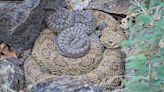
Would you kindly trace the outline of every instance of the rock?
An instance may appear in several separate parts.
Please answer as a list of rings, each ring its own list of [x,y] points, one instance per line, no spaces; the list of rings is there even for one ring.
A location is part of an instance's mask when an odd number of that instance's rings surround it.
[[[89,84],[85,84],[80,81],[79,81],[75,79],[71,79],[70,77],[66,76],[62,76],[55,80],[50,80],[34,84],[28,92],[103,92],[98,86]]]
[[[17,60],[19,59],[13,58],[7,58],[9,59],[0,60],[0,92],[15,92],[13,91],[19,92],[19,90],[22,90],[24,88],[25,84],[24,72],[22,68],[22,67],[19,66],[21,62],[22,61]]]
[[[12,2],[0,3],[0,22],[0,42],[2,42],[6,43],[11,46],[14,50],[21,50],[28,49],[32,47],[35,40],[38,36],[41,31],[45,26],[44,24],[45,16],[46,12],[45,9],[48,5],[49,4],[51,4],[55,2],[59,2],[59,1],[60,0],[49,0],[47,3],[47,0],[26,0],[23,2],[16,2],[18,3]],[[50,5],[54,7],[49,7],[49,9],[54,9],[57,7],[61,7],[60,2],[57,6],[57,3],[56,6]]]
[[[67,6],[69,8],[73,10],[82,10],[86,8],[89,4],[91,0],[66,0]]]
[[[127,14],[129,6],[130,6],[129,0],[91,0],[91,2],[88,7],[89,8],[95,9],[102,10],[109,13],[123,14]]]
[[[66,3],[65,0],[47,0],[47,4],[45,8],[45,9],[49,10],[56,9],[63,7],[66,7]]]
[[[36,7],[37,7],[40,1],[41,0],[26,0],[23,2],[19,2],[21,3],[15,2],[16,3],[10,2],[0,3],[0,10],[1,12],[0,17],[1,21],[1,25],[0,27],[4,29],[0,31],[4,31],[4,33],[7,29],[7,33],[8,32],[12,34],[15,30],[13,30],[23,22],[26,21],[29,16],[31,10],[32,10]]]

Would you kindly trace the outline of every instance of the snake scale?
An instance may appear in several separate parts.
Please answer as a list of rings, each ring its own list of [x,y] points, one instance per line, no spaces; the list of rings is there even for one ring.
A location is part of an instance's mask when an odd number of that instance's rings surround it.
[[[108,27],[103,30],[102,31],[102,35],[100,38],[95,34],[96,28],[95,26],[94,28],[95,23],[90,20],[87,21],[84,17],[80,18],[81,17],[79,14],[79,19],[73,18],[76,23],[73,24],[73,26],[68,26],[64,28],[59,25],[57,26],[54,24],[57,20],[59,23],[60,19],[58,15],[59,20],[57,19],[51,19],[55,22],[54,23],[48,21],[52,16],[48,18],[47,22],[48,28],[51,30],[45,29],[41,34],[35,43],[33,48],[32,55],[31,59],[27,59],[26,62],[28,62],[24,65],[25,69],[25,73],[27,80],[29,84],[33,84],[38,83],[42,81],[54,79],[59,78],[62,76],[67,75],[66,77],[62,77],[63,78],[67,78],[67,76],[68,76],[74,79],[72,80],[85,81],[87,85],[88,84],[92,83],[97,84],[101,87],[105,88],[114,88],[114,87],[119,85],[120,83],[120,79],[118,76],[123,74],[124,72],[124,62],[123,62],[120,49],[118,48],[119,46],[115,47],[115,49],[103,49],[101,44],[101,40],[103,37],[103,31],[106,32],[105,30],[114,32],[118,31],[114,31],[116,24],[115,20],[109,15],[105,13],[98,11],[93,11],[94,16],[96,20],[96,25],[101,24],[99,23],[106,22]],[[114,38],[117,39],[122,39],[123,36],[115,36],[119,38]],[[107,41],[103,41],[109,44],[112,44]],[[112,40],[113,43],[115,43],[115,40]],[[78,15],[74,13],[74,14],[78,17]],[[67,16],[66,20],[69,20]],[[83,18],[85,21],[81,21]],[[39,72],[36,75],[35,72]],[[46,71],[47,72],[43,72],[42,70]],[[103,40],[107,40],[109,39],[105,39]]]
[[[107,49],[103,54],[103,56],[109,56],[104,58],[103,58],[100,64],[93,70],[88,73],[80,75],[69,75],[72,77],[80,81],[86,81],[86,84],[94,83],[96,84],[100,84],[101,87],[108,88],[112,88],[119,85],[120,84],[120,80],[118,76],[118,75],[122,75],[124,72],[124,64],[122,60],[121,59],[120,51],[119,49],[115,50]],[[26,70],[25,71],[26,77],[29,83],[30,84],[34,84],[43,81],[57,78],[61,77],[57,75],[52,75],[48,73],[40,72],[40,73],[37,71],[42,71],[31,67],[35,66],[39,67],[41,70],[41,66],[40,68],[36,63],[34,64],[25,64],[29,66],[30,67],[25,67]],[[34,59],[26,61],[27,62],[36,62],[33,60]],[[40,74],[36,74],[36,72],[38,73]]]
[[[24,66],[26,73],[25,71],[26,81],[26,85],[28,85],[28,89],[27,87],[26,92],[55,92],[53,91],[58,92],[80,92],[76,90],[84,89],[83,90],[85,89],[82,87],[86,87],[86,85],[85,85],[87,82],[83,80],[76,79],[71,76],[60,76],[60,77],[46,73],[46,71],[45,71],[40,67],[39,67],[32,57],[31,55],[30,58],[29,56],[27,60],[26,59],[25,66]],[[87,90],[96,90],[95,92],[100,92],[102,91],[97,91],[97,90],[101,90],[95,86],[94,86],[90,84],[88,84],[89,89],[87,87]],[[87,91],[81,91],[84,92],[89,92]]]
[[[55,39],[55,45],[57,46],[58,50],[58,52],[62,55],[66,57],[74,58],[78,58],[83,56],[88,52],[90,44],[90,40],[89,40],[87,35],[93,33],[96,29],[96,20],[92,12],[85,10],[82,11],[78,10],[73,11],[69,11],[66,9],[63,8],[58,10],[53,14],[52,14],[48,17],[46,21],[47,25],[50,30],[58,33],[57,37]]]
[[[125,39],[125,36],[123,30],[121,30],[121,29],[116,26],[118,26],[117,23],[113,17],[103,12],[97,11],[95,9],[94,13],[96,17],[97,21],[97,25],[101,24],[103,22],[107,23],[108,27],[104,28],[103,32],[102,30],[101,33],[100,41],[103,46],[107,48],[116,48],[120,47],[120,44],[123,39]]]
[[[100,42],[99,43],[98,39],[94,39],[91,37],[88,39],[91,40],[91,44],[90,49],[86,55],[80,58],[68,58],[64,56],[62,56],[59,52],[58,54],[58,50],[56,46],[54,46],[55,42],[54,41],[54,37],[56,37],[54,33],[48,30],[46,30],[45,34],[41,35],[36,42],[32,53],[34,58],[40,66],[46,68],[44,69],[48,69],[49,72],[53,74],[59,75],[64,74],[79,75],[87,73],[92,70],[96,67],[97,67],[100,62],[102,59],[102,49],[100,45],[99,46]]]
[[[86,27],[82,24],[79,24],[74,27],[68,28],[59,34],[56,39],[55,42],[57,46],[58,50],[60,54],[66,57],[77,58],[82,57],[87,53],[88,53],[90,45],[90,41],[89,36],[84,32],[88,30],[84,28]]]
[[[52,31],[59,33],[60,32],[75,25],[76,24],[84,24],[88,34],[93,32],[95,30],[96,26],[96,22],[95,17],[94,17],[92,12],[88,10],[84,10],[82,11],[78,10],[72,11],[68,11],[68,10],[64,8],[61,8],[59,9],[55,12],[54,13],[49,15],[49,16],[46,20],[47,27]]]

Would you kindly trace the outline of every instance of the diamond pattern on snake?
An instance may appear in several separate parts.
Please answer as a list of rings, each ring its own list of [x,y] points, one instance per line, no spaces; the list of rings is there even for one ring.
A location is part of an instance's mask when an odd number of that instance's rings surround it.
[[[79,24],[74,27],[69,28],[59,34],[56,38],[55,42],[59,53],[62,55],[66,57],[77,58],[82,57],[87,53],[88,53],[90,45],[90,41],[89,37],[85,32],[84,34],[85,30],[87,30],[84,25]]]
[[[45,81],[45,80],[53,77],[54,79],[55,77],[55,76],[50,74],[45,70],[40,67],[35,61],[32,56],[29,56],[26,60],[24,64],[25,77],[26,81],[26,85],[30,85],[35,83]]]
[[[103,57],[104,57],[98,66],[93,70],[88,73],[83,74],[79,75],[67,75],[75,80],[77,80],[83,82],[85,81],[86,84],[90,84],[94,83],[99,85],[100,87],[107,88],[113,88],[119,85],[120,81],[120,79],[116,76],[121,75],[124,73],[124,68],[123,61],[121,59],[120,50],[118,49],[114,50],[110,49],[106,49],[104,53],[103,52]],[[28,59],[30,60],[25,61],[30,63],[24,63],[26,64],[24,65],[29,67],[24,67],[25,69],[26,80],[31,82],[31,84],[39,83],[39,82],[48,80],[52,80],[58,78],[67,78],[67,76],[64,77],[61,76],[63,75],[52,75],[47,72],[42,72],[44,71],[40,70],[42,68],[38,66],[33,59]],[[44,35],[46,34],[42,34],[42,36]],[[37,75],[36,73],[37,71]],[[34,67],[36,68],[33,68]],[[31,72],[28,72],[29,71]]]
[[[107,48],[116,48],[120,47],[120,45],[121,41],[125,39],[125,36],[123,31],[117,27],[117,23],[113,17],[106,13],[98,11],[97,12],[95,9],[94,14],[97,20],[97,25],[101,24],[103,22],[107,23],[108,26],[101,31],[101,34],[100,41],[103,46]]]
[[[54,33],[49,31],[50,30],[47,30],[44,32],[48,34],[42,34],[38,39],[36,42],[32,53],[34,58],[40,66],[45,68],[46,69],[51,73],[56,75],[67,74],[75,75],[79,75],[87,73],[92,70],[96,68],[102,59],[102,52],[103,52],[99,41],[97,40],[99,39],[92,39],[92,35],[90,38],[88,35],[88,39],[85,41],[89,41],[90,42],[87,42],[89,47],[87,47],[87,44],[84,43],[83,45],[86,46],[86,51],[80,48],[79,52],[81,50],[85,51],[87,52],[82,52],[82,51],[78,54],[78,50],[77,52],[75,51],[78,55],[77,56],[82,55],[81,52],[85,54],[83,57],[79,58],[70,58],[63,56],[62,52],[58,53],[59,52],[58,47],[57,45],[56,47],[56,43],[54,40],[56,37]],[[66,50],[70,51],[67,49],[66,48],[64,55],[65,53],[67,54]],[[80,46],[83,43],[79,43]],[[82,41],[84,41],[86,40],[82,39]],[[73,55],[71,57],[75,56],[77,55]],[[82,36],[81,34],[80,38]],[[70,52],[69,55],[71,55]],[[77,42],[76,44],[78,45]],[[65,32],[64,30],[63,32]],[[83,35],[85,35],[84,33]],[[66,37],[65,39],[67,39]],[[90,50],[87,50],[88,49]]]
[[[29,59],[25,62],[36,62],[36,64],[28,63],[24,65],[29,67],[25,67],[25,72],[26,76],[30,76],[28,80],[34,83],[44,80],[56,78],[60,78],[61,76],[66,75],[73,78],[73,79],[77,79],[79,81],[86,81],[87,84],[93,83],[97,84],[101,87],[106,88],[112,88],[119,85],[120,81],[118,77],[116,76],[121,75],[122,75],[124,71],[124,66],[121,57],[120,49],[106,49],[104,52],[104,48],[103,50],[99,37],[96,34],[96,27],[88,27],[89,25],[92,26],[96,24],[89,22],[82,23],[85,21],[77,22],[73,25],[75,26],[70,26],[66,28],[56,26],[55,22],[48,22],[47,20],[47,25],[50,30],[47,29],[43,31],[35,43],[32,53],[32,59]],[[116,23],[114,19],[109,15],[100,11],[93,11],[93,18],[95,15],[95,20],[92,21],[96,21],[97,25],[101,24],[102,22],[106,22],[107,24],[107,28],[111,30],[115,30],[115,25]],[[38,75],[39,79],[36,79],[35,71],[40,71]],[[44,78],[44,74],[51,75],[50,77]],[[100,21],[99,19],[99,15],[103,15],[102,19]],[[46,70],[47,72],[43,74],[44,73],[40,69]],[[37,66],[36,69],[32,68],[28,68],[33,66],[33,67]],[[106,29],[103,29],[99,31],[103,31]],[[104,35],[102,34],[101,38]],[[31,70],[35,70],[34,72]],[[50,18],[49,16],[48,19]],[[64,29],[59,29],[62,28]],[[93,28],[94,30],[91,29]],[[115,41],[114,39],[113,42]]]
[[[83,11],[78,10],[70,11],[64,8],[60,8],[62,9],[59,9],[55,12],[54,13],[49,15],[49,16],[46,20],[47,27],[52,31],[59,33],[60,32],[67,28],[69,28],[73,26],[78,23],[86,25],[85,28],[89,29],[87,31],[89,32],[87,32],[88,34],[93,32],[95,30],[96,26],[96,24],[95,17],[94,17],[92,12],[88,10],[81,10]]]
[[[105,57],[103,59],[97,68],[92,71],[90,71],[90,72],[83,75],[76,76],[72,76],[76,79],[80,79],[78,80],[81,81],[87,80],[92,81],[92,83],[102,84],[100,85],[103,87],[107,87],[105,88],[113,87],[117,86],[120,82],[120,80],[115,76],[120,75],[124,74],[123,73],[123,71],[122,71],[124,67],[123,66],[123,61],[122,63],[121,58],[119,50],[111,50],[109,49],[105,51],[103,56]],[[35,81],[40,79],[45,80],[49,78],[52,79],[52,78],[56,78],[59,76],[53,75],[49,76],[45,78],[46,75],[49,75],[47,74],[42,73],[37,75],[40,75],[36,77],[36,78],[29,78],[29,80],[34,80],[33,83],[37,82]],[[34,69],[32,69],[32,66],[34,66],[34,64],[29,64],[31,65],[27,65],[31,67],[25,71],[30,70],[30,71],[35,70],[38,74],[38,70]],[[30,75],[29,73],[26,75],[31,76],[29,75],[33,76],[37,74],[34,72],[33,71]],[[35,61],[31,61],[29,62],[33,62]],[[114,76],[114,78],[111,77]],[[35,79],[37,78],[38,77],[38,79]],[[110,60],[112,61],[109,61]]]

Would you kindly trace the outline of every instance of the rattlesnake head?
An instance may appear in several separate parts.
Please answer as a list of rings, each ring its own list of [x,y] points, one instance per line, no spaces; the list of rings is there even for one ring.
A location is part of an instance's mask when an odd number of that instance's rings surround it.
[[[80,81],[88,81],[85,83],[94,83],[100,85],[100,87],[107,88],[114,88],[120,84],[120,79],[116,76],[123,75],[124,65],[122,61],[119,49],[115,50],[115,49],[112,50],[108,49],[104,52],[102,60],[102,51],[101,47],[96,44],[100,44],[99,40],[97,38],[96,42],[95,40],[97,37],[93,35],[94,38],[91,39],[91,47],[88,53],[84,56],[80,58],[73,58],[75,59],[65,57],[59,54],[56,47],[54,45],[54,34],[51,32],[47,30],[48,31],[45,30],[43,34],[42,33],[35,44],[33,51],[33,57],[34,59],[40,67],[39,68],[47,69],[48,71],[49,72],[45,73],[37,68],[32,68],[32,67],[37,64],[29,64],[29,66],[26,62],[25,65],[29,68],[25,67],[25,72],[31,71],[29,72],[32,72],[25,75],[30,77],[28,77],[28,81],[33,81],[34,84],[37,80],[37,83],[43,80],[50,79],[54,78],[55,79],[64,75],[72,76],[74,78],[72,79],[77,79]],[[34,62],[33,60],[29,60],[28,62]]]
[[[115,19],[110,15],[106,13],[99,11],[94,11],[94,14],[97,20],[97,25],[100,25],[101,23],[105,23],[107,24],[107,28],[106,26],[101,32],[101,35],[100,40],[103,46],[107,48],[116,48],[120,47],[120,43],[124,38],[125,40],[125,37],[123,31],[123,30],[117,28],[117,23]]]
[[[121,59],[120,50],[118,49],[106,49],[105,53],[103,55],[103,50],[100,41],[99,37],[94,34],[97,29],[93,26],[94,22],[88,19],[91,22],[89,22],[83,17],[83,13],[79,15],[78,14],[80,13],[76,12],[77,13],[72,12],[76,15],[74,18],[75,24],[72,26],[62,30],[53,32],[48,29],[44,30],[35,43],[34,48],[33,46],[32,56],[33,58],[40,67],[48,71],[48,74],[53,75],[54,78],[58,78],[64,75],[68,75],[68,77],[82,81],[86,81],[86,83],[93,83],[101,85],[101,87],[107,88],[111,88],[114,86],[118,86],[120,82],[120,81],[117,77],[115,80],[115,76],[122,75],[123,73],[123,63]],[[102,12],[98,11],[95,13],[97,25],[103,22],[107,22],[107,28],[113,31],[115,30],[116,23],[110,15],[105,15],[104,19],[103,20],[99,20],[99,14],[102,14]],[[101,38],[104,35],[103,32],[105,29],[102,28],[102,34]],[[41,78],[45,79],[39,73],[40,78]],[[36,80],[38,80],[34,77],[30,77],[35,79]],[[81,19],[85,19],[82,22]],[[95,30],[90,30],[93,28]],[[56,25],[55,23],[52,24]],[[53,33],[56,32],[57,34]],[[26,71],[29,70],[28,68]]]

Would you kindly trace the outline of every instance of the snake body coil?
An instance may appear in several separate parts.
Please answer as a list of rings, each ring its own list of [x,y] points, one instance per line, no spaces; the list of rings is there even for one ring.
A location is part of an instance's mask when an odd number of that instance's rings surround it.
[[[47,21],[47,25],[50,30],[55,32],[59,34],[57,36],[54,40],[56,41],[54,41],[58,50],[58,52],[62,55],[66,57],[73,58],[79,58],[85,55],[89,51],[90,43],[89,39],[88,38],[88,34],[92,34],[96,29],[96,20],[93,13],[87,10],[81,10],[69,11],[63,8],[64,9],[60,9],[56,12],[48,17]]]
[[[96,26],[96,20],[92,12],[91,12],[87,10],[81,10],[83,11],[78,10],[72,11],[68,11],[67,9],[63,8],[56,11],[56,12],[52,14],[47,18],[46,23],[48,27],[50,30],[58,33],[66,29],[77,25],[74,24],[82,24],[86,25],[87,29],[88,27],[88,32],[86,33],[91,33],[95,30]]]
[[[73,15],[76,17],[74,18],[76,23],[83,24],[86,26],[86,27],[83,28],[86,28],[87,27],[88,31],[86,33],[88,34],[93,33],[96,29],[96,19],[94,15],[91,11],[83,10],[75,10],[77,11],[73,11]]]
[[[86,29],[84,25],[78,24],[80,25],[78,25],[74,27],[68,28],[60,33],[56,38],[55,40],[57,48],[58,48],[58,51],[61,55],[72,58],[78,58],[84,56],[89,50],[90,44],[90,40],[87,34],[86,35],[86,31],[88,31],[88,29]]]
[[[70,12],[66,10],[67,9],[62,8],[58,10],[52,14],[47,18],[46,23],[48,27],[51,31],[59,33],[60,32],[67,28],[68,28],[74,25],[75,21],[74,23],[74,17],[72,13],[68,13]]]

